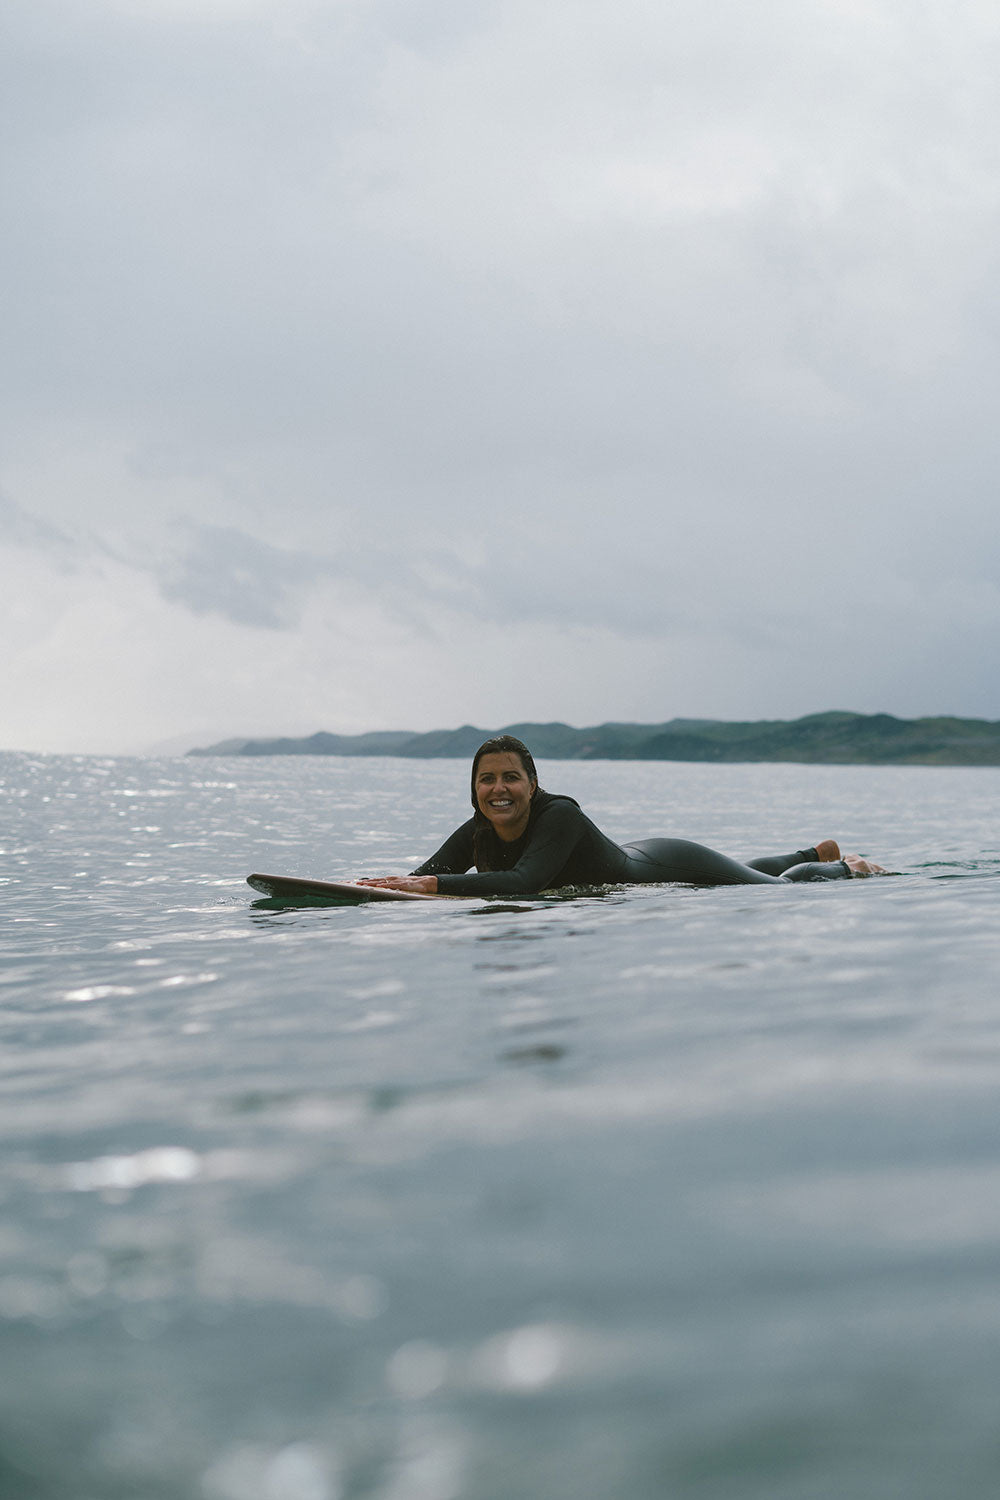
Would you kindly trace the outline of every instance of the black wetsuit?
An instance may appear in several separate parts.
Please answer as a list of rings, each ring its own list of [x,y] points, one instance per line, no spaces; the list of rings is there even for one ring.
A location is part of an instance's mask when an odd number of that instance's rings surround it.
[[[820,863],[813,848],[743,863],[696,843],[680,839],[652,838],[619,846],[601,832],[571,797],[536,791],[527,828],[518,840],[508,843],[490,835],[490,870],[465,874],[474,863],[474,817],[457,829],[434,855],[412,874],[437,876],[439,893],[454,895],[516,895],[575,885],[676,882],[706,886],[851,878],[851,870],[841,861]]]

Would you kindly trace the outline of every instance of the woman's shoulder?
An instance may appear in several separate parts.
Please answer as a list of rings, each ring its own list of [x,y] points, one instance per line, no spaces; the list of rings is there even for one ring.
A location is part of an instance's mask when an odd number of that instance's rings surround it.
[[[583,816],[582,809],[576,799],[564,794],[552,794],[539,789],[534,799],[533,809],[536,819],[545,816],[550,819],[555,818],[572,818],[577,815]]]

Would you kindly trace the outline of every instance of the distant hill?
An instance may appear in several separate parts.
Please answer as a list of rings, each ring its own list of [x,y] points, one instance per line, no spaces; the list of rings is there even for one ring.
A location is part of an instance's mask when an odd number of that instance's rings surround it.
[[[508,725],[500,730],[465,725],[457,729],[425,732],[387,731],[350,736],[319,732],[306,738],[230,739],[209,747],[190,750],[189,755],[322,755],[468,759],[485,739],[497,733],[511,733],[526,742],[538,758],[561,759],[657,760],[730,763],[765,762],[1000,766],[1000,722],[943,717],[902,720],[886,714],[866,715],[832,710],[791,721],[736,722],[677,718],[660,725],[609,723],[581,730],[562,723]]]

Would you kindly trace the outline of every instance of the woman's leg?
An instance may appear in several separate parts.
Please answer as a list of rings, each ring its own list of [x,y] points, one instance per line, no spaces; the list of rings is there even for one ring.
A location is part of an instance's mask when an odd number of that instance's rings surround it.
[[[851,878],[854,872],[846,862],[840,858],[839,848],[834,840],[823,840],[818,846],[781,856],[762,857],[747,862],[749,867],[793,881],[810,881]]]
[[[818,862],[819,858],[816,848],[812,847],[785,855],[779,855],[756,858],[745,862],[749,867],[776,876],[799,864]]]
[[[756,869],[700,844],[680,839],[646,839],[622,846],[627,860],[624,881],[639,883],[674,882],[703,885],[721,885],[763,883],[777,883],[778,875]]]
[[[840,848],[836,841],[828,838],[819,841],[815,846],[800,850],[788,855],[766,857],[745,861],[751,867],[772,874],[778,875],[800,863],[832,863],[841,861]]]
[[[818,862],[811,861],[798,864],[788,869],[779,877],[782,881],[795,882],[804,882],[853,878],[854,872],[844,860]]]
[[[687,840],[671,839],[646,839],[622,846],[626,861],[623,880],[637,883],[676,882],[709,886],[758,883],[776,883],[851,878],[851,871],[842,861],[820,862],[815,859],[816,849],[799,851],[787,856],[774,856],[747,863],[742,863],[707,847]]]

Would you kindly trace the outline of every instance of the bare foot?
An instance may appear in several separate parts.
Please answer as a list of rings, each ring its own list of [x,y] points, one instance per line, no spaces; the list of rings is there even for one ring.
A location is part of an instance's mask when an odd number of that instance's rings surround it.
[[[887,873],[884,868],[862,856],[852,855],[845,855],[844,860],[854,877],[859,878]]]
[[[834,839],[826,839],[818,842],[815,846],[818,862],[833,862],[841,859],[840,847]]]

